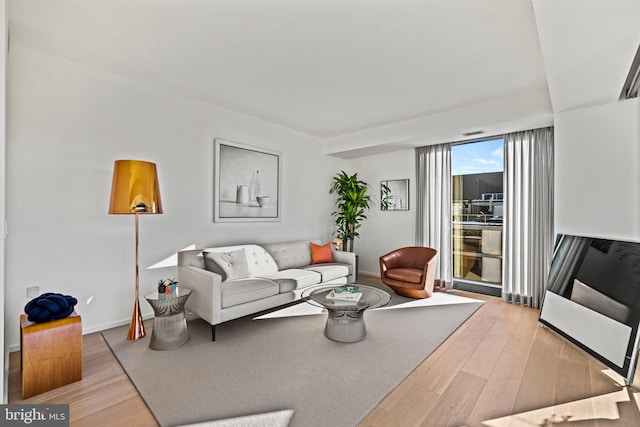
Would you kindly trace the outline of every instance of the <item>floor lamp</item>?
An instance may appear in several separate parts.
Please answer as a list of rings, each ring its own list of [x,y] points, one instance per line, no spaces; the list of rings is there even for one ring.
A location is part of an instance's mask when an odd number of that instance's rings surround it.
[[[136,160],[117,160],[114,165],[109,214],[133,214],[135,219],[135,302],[127,339],[134,340],[144,337],[146,334],[139,304],[139,277],[138,254],[138,214],[162,214],[162,209],[156,167],[154,163]]]

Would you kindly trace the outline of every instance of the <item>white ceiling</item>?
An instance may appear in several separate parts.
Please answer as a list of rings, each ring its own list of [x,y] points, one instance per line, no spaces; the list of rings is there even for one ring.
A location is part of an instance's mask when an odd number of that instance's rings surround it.
[[[328,153],[347,157],[439,140],[462,140],[461,132],[482,128],[487,134],[551,123],[553,112],[616,101],[640,40],[640,0],[9,0],[9,24],[12,43],[19,43],[84,64],[313,135],[325,142]]]

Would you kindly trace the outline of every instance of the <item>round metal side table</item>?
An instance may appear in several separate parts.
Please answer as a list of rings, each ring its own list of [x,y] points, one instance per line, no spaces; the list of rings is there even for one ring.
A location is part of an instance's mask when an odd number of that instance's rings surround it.
[[[176,286],[176,290],[171,293],[163,293],[153,292],[144,296],[153,309],[155,314],[152,333],[149,346],[152,350],[164,350],[176,348],[184,344],[189,338],[184,307],[188,298],[191,293],[191,289]]]
[[[355,288],[356,292],[362,293],[361,297],[357,302],[343,301],[327,298],[332,289],[342,287],[324,285],[309,288],[302,292],[302,300],[310,304],[327,309],[328,315],[324,331],[326,337],[335,341],[349,343],[361,341],[367,337],[367,331],[364,320],[364,310],[382,307],[390,302],[390,294],[380,289],[363,285],[353,284],[348,286]]]

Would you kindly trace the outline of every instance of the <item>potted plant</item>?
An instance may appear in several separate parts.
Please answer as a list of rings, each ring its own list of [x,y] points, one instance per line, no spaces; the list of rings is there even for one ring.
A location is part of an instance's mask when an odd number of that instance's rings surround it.
[[[176,292],[178,283],[175,279],[160,279],[158,282],[158,293],[171,293]]]
[[[178,282],[177,282],[174,277],[173,279],[167,279],[167,286],[171,286],[174,293],[175,292],[177,291],[177,286]]]
[[[332,214],[335,218],[335,223],[338,228],[335,233],[343,241],[345,250],[348,244],[349,252],[353,252],[354,239],[359,236],[358,229],[360,228],[362,220],[366,219],[365,211],[368,210],[371,199],[367,192],[368,188],[368,184],[358,178],[357,173],[350,176],[343,171],[333,177],[333,181],[329,192],[337,194],[336,205],[337,209]]]
[[[389,210],[390,202],[389,202],[391,191],[390,187],[388,186],[386,182],[382,182],[381,185],[381,210]]]

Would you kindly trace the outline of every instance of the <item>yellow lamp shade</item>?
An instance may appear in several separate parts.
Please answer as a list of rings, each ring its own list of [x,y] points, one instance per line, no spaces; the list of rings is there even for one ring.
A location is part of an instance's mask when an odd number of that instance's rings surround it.
[[[155,164],[150,162],[135,160],[117,160],[114,164],[113,177],[109,210],[109,214],[162,214],[162,208],[156,168]]]

